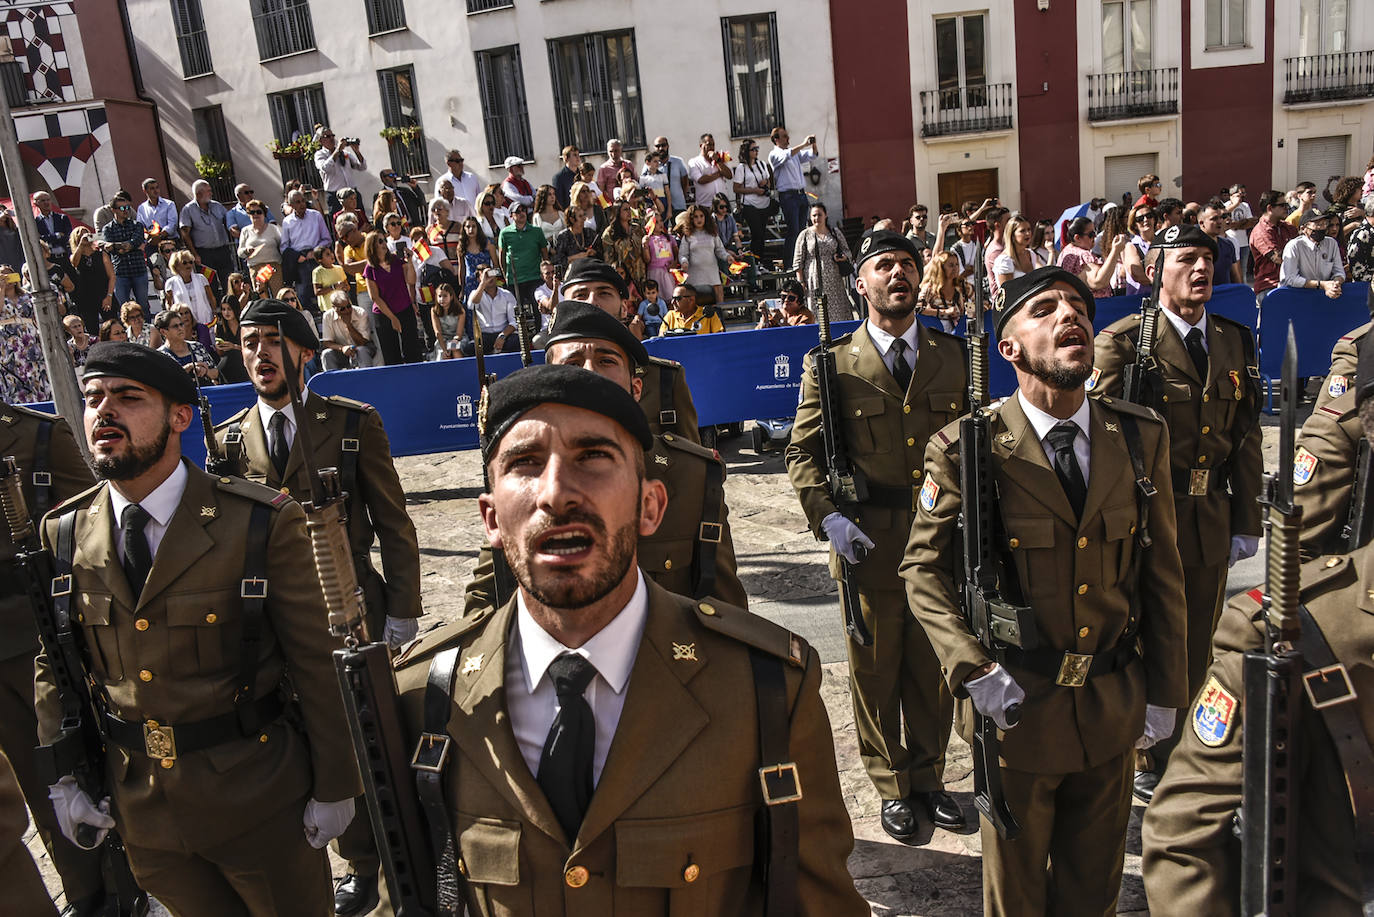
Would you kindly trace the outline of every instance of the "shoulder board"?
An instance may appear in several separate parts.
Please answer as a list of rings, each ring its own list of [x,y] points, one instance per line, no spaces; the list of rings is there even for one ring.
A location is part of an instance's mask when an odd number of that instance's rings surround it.
[[[241,423],[246,416],[256,405],[251,405],[248,407],[244,408],[227,419],[215,425],[213,429],[217,432],[227,429],[229,425],[236,422]]]
[[[17,414],[40,420],[55,421],[61,419],[59,415],[44,412],[22,405],[6,404],[6,407]]]
[[[717,453],[713,450],[671,433],[664,433],[659,437],[667,447],[707,461],[720,462],[721,460]]]
[[[1347,418],[1353,415],[1358,417],[1358,409],[1356,403],[1357,392],[1351,389],[1317,409],[1317,413],[1334,418],[1339,421]]]
[[[943,340],[953,344],[956,344],[962,348],[967,346],[966,338],[959,335],[944,331],[943,329],[924,326],[932,338],[938,340]]]
[[[1253,334],[1253,330],[1247,325],[1230,317],[1208,310],[1206,313],[1209,321],[1214,321],[1220,324],[1249,332]]]
[[[1354,576],[1356,571],[1350,555],[1332,555],[1325,557],[1319,557],[1303,565],[1301,569],[1301,584],[1300,597],[1304,601],[1317,596],[1338,586],[1347,584]]]
[[[69,508],[88,502],[95,497],[105,482],[101,481],[59,503],[49,510],[48,516]]]
[[[679,362],[655,356],[650,356],[650,364],[653,365],[670,367],[676,369],[681,369],[681,365]]]
[[[364,402],[342,396],[333,395],[324,397],[330,405],[343,407],[366,412],[370,412],[376,410],[373,406]]]
[[[955,420],[942,429],[933,434],[933,439],[944,447],[946,452],[949,452],[958,445],[960,434],[960,420]]]
[[[393,669],[398,670],[428,661],[436,654],[444,649],[461,643],[464,637],[476,631],[490,619],[497,609],[483,606],[472,614],[454,621],[444,623],[412,640],[392,661]]]
[[[216,489],[265,504],[279,510],[284,505],[293,501],[291,496],[278,490],[235,476],[221,476],[216,479]]]
[[[700,624],[711,630],[783,659],[796,667],[805,667],[810,648],[803,638],[768,620],[745,610],[718,600],[690,602]]]
[[[1363,338],[1374,326],[1374,322],[1367,322],[1344,335],[1338,340],[1341,342],[1357,342]]]
[[[1163,424],[1163,420],[1157,412],[1151,408],[1121,399],[1113,398],[1103,395],[1097,397],[1097,401],[1118,413],[1130,414],[1156,423]]]
[[[1142,316],[1137,312],[1125,316],[1112,323],[1103,330],[1107,333],[1117,336],[1134,333],[1141,323]]]

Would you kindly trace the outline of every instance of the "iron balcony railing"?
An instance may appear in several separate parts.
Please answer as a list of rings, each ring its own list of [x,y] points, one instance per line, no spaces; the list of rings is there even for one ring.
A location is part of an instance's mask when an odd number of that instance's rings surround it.
[[[1013,99],[1011,83],[997,83],[920,92],[922,123],[921,137],[935,137],[955,134],[1010,130],[1013,122]]]
[[[424,137],[422,135],[410,141],[399,138],[394,138],[387,141],[391,165],[394,170],[406,175],[426,175],[430,172],[426,154]]]
[[[254,13],[254,23],[260,60],[265,61],[305,51],[312,50],[316,47],[310,8],[302,2],[273,9],[265,9]]]
[[[322,187],[321,179],[312,159],[303,157],[289,157],[278,160],[282,181],[284,185],[294,180],[298,180],[309,187],[316,188]]]
[[[1179,72],[1177,67],[1151,70],[1136,70],[1116,73],[1090,74],[1088,78],[1088,121],[1102,121],[1177,114],[1179,97]]]
[[[1367,99],[1374,96],[1374,51],[1359,51],[1289,58],[1285,58],[1285,85],[1284,104],[1294,104],[1351,99]]]
[[[514,6],[514,0],[466,0],[467,13],[474,13]]]
[[[191,78],[213,73],[213,66],[207,32],[202,29],[178,35],[177,39],[184,78]]]

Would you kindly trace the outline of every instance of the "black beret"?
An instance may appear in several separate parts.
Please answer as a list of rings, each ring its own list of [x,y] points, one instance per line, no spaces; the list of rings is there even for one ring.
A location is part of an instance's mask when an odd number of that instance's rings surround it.
[[[196,383],[190,374],[171,356],[138,343],[109,341],[92,345],[81,371],[83,379],[110,377],[126,378],[143,384],[159,392],[176,404],[195,404],[198,399]]]
[[[1031,297],[1060,282],[1065,283],[1074,288],[1085,301],[1090,322],[1095,316],[1095,297],[1086,283],[1077,276],[1058,266],[1046,265],[1008,281],[1000,287],[992,305],[995,329],[999,337],[1008,319]]]
[[[495,453],[501,439],[526,412],[543,403],[564,404],[600,414],[617,422],[637,440],[646,451],[653,449],[652,435],[644,412],[628,391],[610,380],[581,368],[567,365],[545,364],[521,368],[488,387],[484,424],[485,440],[482,459],[487,460]]]
[[[1215,239],[1197,226],[1180,224],[1157,233],[1150,247],[1165,250],[1198,247],[1207,248],[1215,258],[1218,254],[1218,245]]]
[[[629,297],[628,287],[624,277],[614,268],[603,261],[588,257],[569,264],[559,291],[565,294],[570,286],[580,283],[595,282],[603,282],[614,286],[623,299]]]
[[[1356,398],[1357,405],[1374,392],[1374,333],[1366,333],[1361,340],[1358,347],[1356,374],[1355,378]]]
[[[636,366],[646,366],[650,360],[647,350],[623,322],[596,306],[572,300],[559,303],[545,343],[545,349],[554,344],[565,340],[592,339],[608,341],[619,346]]]
[[[921,257],[914,243],[903,234],[889,230],[877,230],[866,233],[860,242],[857,256],[854,262],[856,268],[867,260],[884,252],[893,251],[901,251],[910,255],[920,264]]]
[[[278,299],[259,299],[251,302],[245,307],[240,316],[240,325],[251,325],[280,327],[285,336],[304,348],[314,351],[320,350],[320,343],[312,322],[305,313]]]

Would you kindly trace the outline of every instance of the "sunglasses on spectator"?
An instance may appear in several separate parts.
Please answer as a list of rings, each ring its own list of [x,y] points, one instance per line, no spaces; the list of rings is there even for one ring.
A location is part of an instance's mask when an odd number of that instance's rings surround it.
[[[794,294],[784,294],[780,297],[782,302],[799,302],[799,297]]]
[[[261,209],[252,209],[247,211],[249,215],[265,215],[265,211]]]
[[[297,297],[293,295],[289,296],[284,295],[280,297],[282,302],[290,303],[294,303],[298,302]]]
[[[460,164],[465,161],[461,158],[451,158],[446,160],[449,163],[456,163]]]

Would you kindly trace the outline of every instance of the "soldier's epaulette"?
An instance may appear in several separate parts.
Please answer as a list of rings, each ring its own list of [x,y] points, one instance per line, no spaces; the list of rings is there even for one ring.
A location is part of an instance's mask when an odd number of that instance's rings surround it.
[[[105,482],[101,481],[63,501],[50,509],[47,515],[59,514],[64,511],[87,501],[96,495]]]
[[[1340,585],[1346,585],[1357,572],[1350,556],[1346,554],[1314,558],[1302,566],[1300,576],[1301,585],[1300,592],[1301,600],[1306,601]]]
[[[235,476],[226,475],[216,478],[216,485],[219,490],[266,504],[277,510],[294,500],[290,495],[276,489]]]
[[[1140,324],[1142,316],[1138,311],[1124,316],[1102,330],[1116,337],[1134,334]]]
[[[803,638],[773,622],[748,611],[715,599],[692,602],[698,621],[709,629],[767,653],[774,655],[798,667],[805,667],[809,646]]]
[[[947,453],[957,446],[959,442],[961,424],[959,420],[955,420],[932,435],[932,441],[939,443]]]
[[[1253,333],[1253,329],[1248,325],[1232,318],[1209,310],[1207,314],[1210,321],[1214,321],[1221,325],[1229,326],[1233,328]]]
[[[665,433],[660,436],[666,447],[709,461],[722,461],[717,453],[713,450],[671,433]]]
[[[365,412],[370,412],[375,410],[374,406],[367,403],[343,396],[335,395],[325,396],[325,399],[330,405],[342,407]]]
[[[1129,414],[1158,423],[1162,424],[1163,420],[1155,410],[1149,407],[1138,405],[1127,400],[1101,395],[1096,400],[1101,404],[1106,406],[1119,413]]]
[[[1347,419],[1351,416],[1358,416],[1358,407],[1356,403],[1357,391],[1351,389],[1320,407],[1316,410],[1323,414],[1334,418],[1338,421]]]
[[[444,649],[461,643],[464,637],[478,629],[490,619],[497,609],[484,607],[477,610],[472,614],[454,621],[444,623],[412,640],[392,661],[393,669],[398,670],[427,661]]]
[[[662,366],[667,366],[675,368],[681,368],[681,364],[678,362],[670,359],[654,356],[650,356],[649,360],[651,364]]]
[[[959,335],[945,331],[941,328],[937,328],[926,326],[926,329],[932,339],[938,341],[942,341],[956,345],[961,348],[967,347],[967,342],[965,338]]]
[[[853,335],[853,331],[832,339],[831,344],[829,349],[836,350],[851,343]],[[807,355],[813,356],[821,350],[821,346],[819,343],[807,351]]]
[[[59,415],[54,414],[37,410],[24,405],[8,404],[5,407],[18,414],[40,420],[53,421],[61,419]]]
[[[238,412],[226,419],[218,423],[214,426],[214,430],[218,432],[225,429],[231,424],[236,422],[241,423],[248,414],[256,405],[251,405],[242,409]]]

